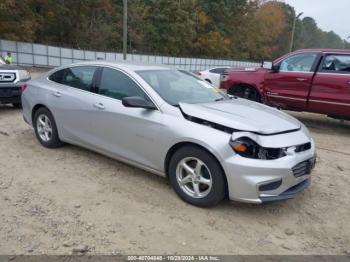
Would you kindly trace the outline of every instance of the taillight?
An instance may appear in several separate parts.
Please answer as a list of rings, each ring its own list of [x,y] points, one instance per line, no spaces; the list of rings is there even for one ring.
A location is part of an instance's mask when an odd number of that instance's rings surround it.
[[[27,84],[23,84],[22,86],[21,84],[21,92],[24,92],[27,88],[28,87]]]

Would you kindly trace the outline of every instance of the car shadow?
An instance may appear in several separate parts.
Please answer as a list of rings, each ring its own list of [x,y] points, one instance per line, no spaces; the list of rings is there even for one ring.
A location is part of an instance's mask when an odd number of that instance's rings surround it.
[[[0,104],[0,113],[3,112],[9,112],[20,111],[23,109],[16,108],[11,105],[4,104]]]
[[[288,113],[295,117],[300,121],[306,125],[312,132],[323,134],[334,134],[338,135],[340,134],[349,135],[350,121],[344,121],[336,119],[331,118],[324,115],[314,114],[311,113],[287,112]]]

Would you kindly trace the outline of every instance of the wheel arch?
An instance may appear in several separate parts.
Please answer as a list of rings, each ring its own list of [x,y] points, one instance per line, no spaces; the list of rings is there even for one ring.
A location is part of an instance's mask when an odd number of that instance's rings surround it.
[[[264,97],[261,91],[256,85],[248,83],[240,82],[239,83],[235,83],[232,85],[227,89],[227,93],[230,94],[230,90],[234,88],[241,87],[247,87],[252,88],[257,91],[260,96],[261,102],[263,102],[264,98]]]
[[[34,117],[36,112],[41,108],[45,108],[51,112],[52,115],[52,113],[48,107],[43,104],[36,104],[33,108],[31,114],[31,119],[34,126]]]
[[[173,156],[176,151],[183,147],[188,146],[193,146],[201,149],[205,151],[213,157],[218,163],[224,175],[225,183],[227,191],[228,193],[228,187],[227,176],[223,167],[220,161],[218,156],[216,156],[213,152],[209,150],[205,147],[204,146],[197,143],[188,141],[183,141],[185,142],[179,142],[173,145],[168,151],[165,158],[164,163],[164,169],[166,177],[168,178],[168,170],[170,162],[171,157]]]

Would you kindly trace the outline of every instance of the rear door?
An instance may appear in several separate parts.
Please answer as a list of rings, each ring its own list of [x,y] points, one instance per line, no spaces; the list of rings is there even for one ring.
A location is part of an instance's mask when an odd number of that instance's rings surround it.
[[[60,131],[61,135],[66,140],[88,146],[91,145],[91,135],[89,131],[91,126],[91,122],[90,113],[93,109],[91,101],[95,94],[92,93],[93,82],[96,75],[97,67],[95,66],[74,66],[53,73],[49,78],[52,82],[50,86],[50,93],[48,97],[49,106],[56,120],[56,123]]]
[[[280,61],[275,67],[280,69],[277,71],[270,71],[266,73],[264,86],[268,101],[268,102],[274,106],[287,109],[300,110],[305,110],[307,105],[307,99],[314,74],[319,58],[319,54],[315,52],[310,52],[306,53],[302,53],[294,54]]]
[[[317,73],[314,79],[309,101],[309,110],[314,112],[327,114],[327,115],[350,118],[350,54],[326,54],[323,59],[320,65]]]

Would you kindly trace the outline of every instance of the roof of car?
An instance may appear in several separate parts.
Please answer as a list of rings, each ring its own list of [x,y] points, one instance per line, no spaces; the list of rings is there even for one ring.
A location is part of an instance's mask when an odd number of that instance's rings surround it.
[[[330,53],[350,53],[350,49],[300,49],[302,50],[297,50],[292,53],[307,52],[313,52]]]
[[[320,49],[314,48],[316,49],[303,49],[297,50],[291,53],[288,53],[274,60],[273,63],[277,63],[282,60],[291,55],[296,54],[311,52],[323,53],[330,54],[350,54],[350,49]]]
[[[77,63],[71,64],[75,66],[78,65],[93,65],[108,66],[127,69],[133,71],[152,70],[162,70],[171,69],[171,66],[161,65],[146,64],[142,63],[129,62],[125,62],[121,61],[113,62],[101,60],[93,60],[95,61],[90,61]]]

